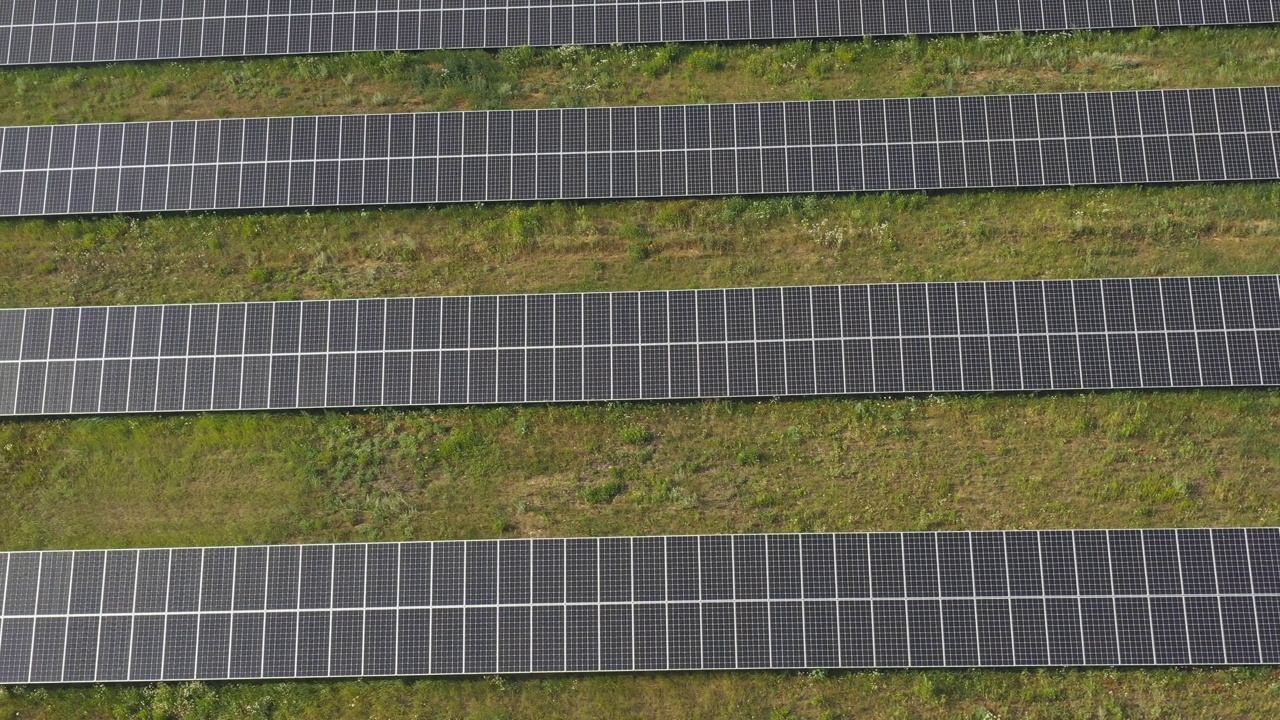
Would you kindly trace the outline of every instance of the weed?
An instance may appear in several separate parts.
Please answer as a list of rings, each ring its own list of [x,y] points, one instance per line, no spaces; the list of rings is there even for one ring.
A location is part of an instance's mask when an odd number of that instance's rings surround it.
[[[654,236],[647,227],[635,222],[626,222],[618,229],[618,235],[622,238],[637,242],[650,240]]]
[[[621,441],[629,444],[637,445],[641,445],[649,443],[653,441],[654,437],[653,432],[642,426],[631,425],[621,428],[618,433],[618,436]]]
[[[684,62],[690,69],[704,73],[714,73],[723,70],[726,64],[721,52],[717,46],[701,47],[689,53]]]
[[[631,259],[637,262],[642,262],[652,257],[654,253],[654,247],[652,243],[642,242],[632,242],[628,247],[628,254]]]
[[[274,269],[267,267],[256,267],[249,271],[249,281],[256,284],[270,284],[276,279],[276,273]]]
[[[623,481],[615,478],[600,484],[594,485],[583,490],[582,495],[583,499],[592,504],[606,504],[611,502],[625,491],[626,487]]]
[[[654,49],[650,57],[640,65],[642,74],[651,77],[657,77],[666,74],[674,64],[679,52],[677,46],[669,45]]]
[[[541,215],[535,210],[524,208],[514,208],[507,214],[507,228],[510,239],[519,247],[524,248],[530,247],[542,227]]]

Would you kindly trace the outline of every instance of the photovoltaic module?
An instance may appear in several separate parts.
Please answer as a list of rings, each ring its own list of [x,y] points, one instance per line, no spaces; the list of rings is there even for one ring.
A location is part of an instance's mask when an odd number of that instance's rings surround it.
[[[260,409],[867,394],[1202,387],[1254,387],[1280,384],[1280,286],[1276,275],[895,284],[130,306],[0,309],[0,414],[37,415]]]
[[[1214,89],[524,110],[474,111],[4,127],[0,153],[0,216],[473,202],[1070,186],[1276,179],[1280,126],[1280,86]]]
[[[4,592],[0,647],[0,683],[33,683],[757,668],[1240,665],[1280,662],[1280,533],[1274,528],[1242,529],[1100,530],[726,535],[458,541],[324,545],[14,552],[0,554]]]
[[[531,0],[129,0],[0,0],[0,64],[84,63],[135,60],[457,48],[778,39],[1079,30],[1275,23],[1277,10],[1271,0],[1138,0],[1045,2],[1041,0],[669,0],[665,1]]]

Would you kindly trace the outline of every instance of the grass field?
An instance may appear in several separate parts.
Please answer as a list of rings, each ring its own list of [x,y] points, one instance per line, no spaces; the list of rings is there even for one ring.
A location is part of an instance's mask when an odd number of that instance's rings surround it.
[[[0,422],[0,536],[4,549],[703,532],[1280,524],[1280,392],[1187,392],[838,399],[107,418]],[[377,209],[358,211],[7,221],[0,223],[0,306],[233,300],[372,295],[696,287],[755,284],[1280,272],[1280,185],[1215,186]],[[0,124],[329,112],[1199,86],[1280,83],[1280,32],[1272,28],[866,42],[425,53],[0,71]],[[0,716],[24,718],[623,718],[1122,718],[1253,717],[1280,714],[1280,673],[1268,668],[1183,671],[696,673],[0,690]]]

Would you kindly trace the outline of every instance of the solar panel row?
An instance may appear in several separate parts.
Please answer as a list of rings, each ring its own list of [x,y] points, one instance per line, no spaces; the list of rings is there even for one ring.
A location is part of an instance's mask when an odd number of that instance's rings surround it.
[[[902,284],[564,294],[0,310],[0,414],[94,413],[837,394],[1280,385],[1280,287],[1277,276],[1220,277]]]
[[[1239,664],[1280,662],[1280,531],[1270,528],[699,536],[80,551],[12,552],[0,556],[5,591],[0,639],[0,682],[94,682],[135,680],[735,668]]]
[[[4,128],[0,151],[0,215],[23,215],[520,200],[1080,185],[1275,179],[1280,131],[1280,86],[1192,90],[732,104],[271,118],[18,127]]]
[[[442,48],[493,48],[528,45],[568,45],[858,36],[1252,24],[1276,21],[1274,0],[1140,0],[1047,2],[1040,0],[712,0],[627,1],[609,2],[554,0],[254,0],[83,0],[73,3],[55,0],[3,0],[0,4],[0,59],[5,64],[34,64],[152,59],[320,53],[367,50],[412,50]]]

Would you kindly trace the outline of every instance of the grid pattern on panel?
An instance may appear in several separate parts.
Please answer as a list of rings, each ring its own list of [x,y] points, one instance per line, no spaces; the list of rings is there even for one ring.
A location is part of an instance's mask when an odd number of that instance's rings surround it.
[[[665,106],[327,116],[7,127],[0,142],[0,216],[596,198],[660,197],[1086,185],[1276,179],[1280,128],[1280,86],[1217,89]]]
[[[0,414],[35,415],[739,397],[1189,387],[1280,386],[1280,277],[1267,275],[820,286],[531,295],[473,296],[147,306],[0,309]]]
[[[1093,530],[642,537],[456,541],[300,546],[13,552],[0,554],[0,683],[20,683],[739,668],[1061,666],[1274,664],[1280,662],[1280,531],[1274,528],[1239,529]]]
[[[350,51],[633,43],[932,34],[1257,24],[1275,22],[1277,9],[1268,1],[1207,0],[1196,2],[1119,0],[1107,4],[1082,0],[978,0],[964,4],[942,0],[727,0],[575,0],[571,3],[542,0],[213,0],[198,4],[173,0],[90,0],[76,3],[54,0],[6,0],[0,4],[0,64],[86,63],[126,60],[322,53]]]

